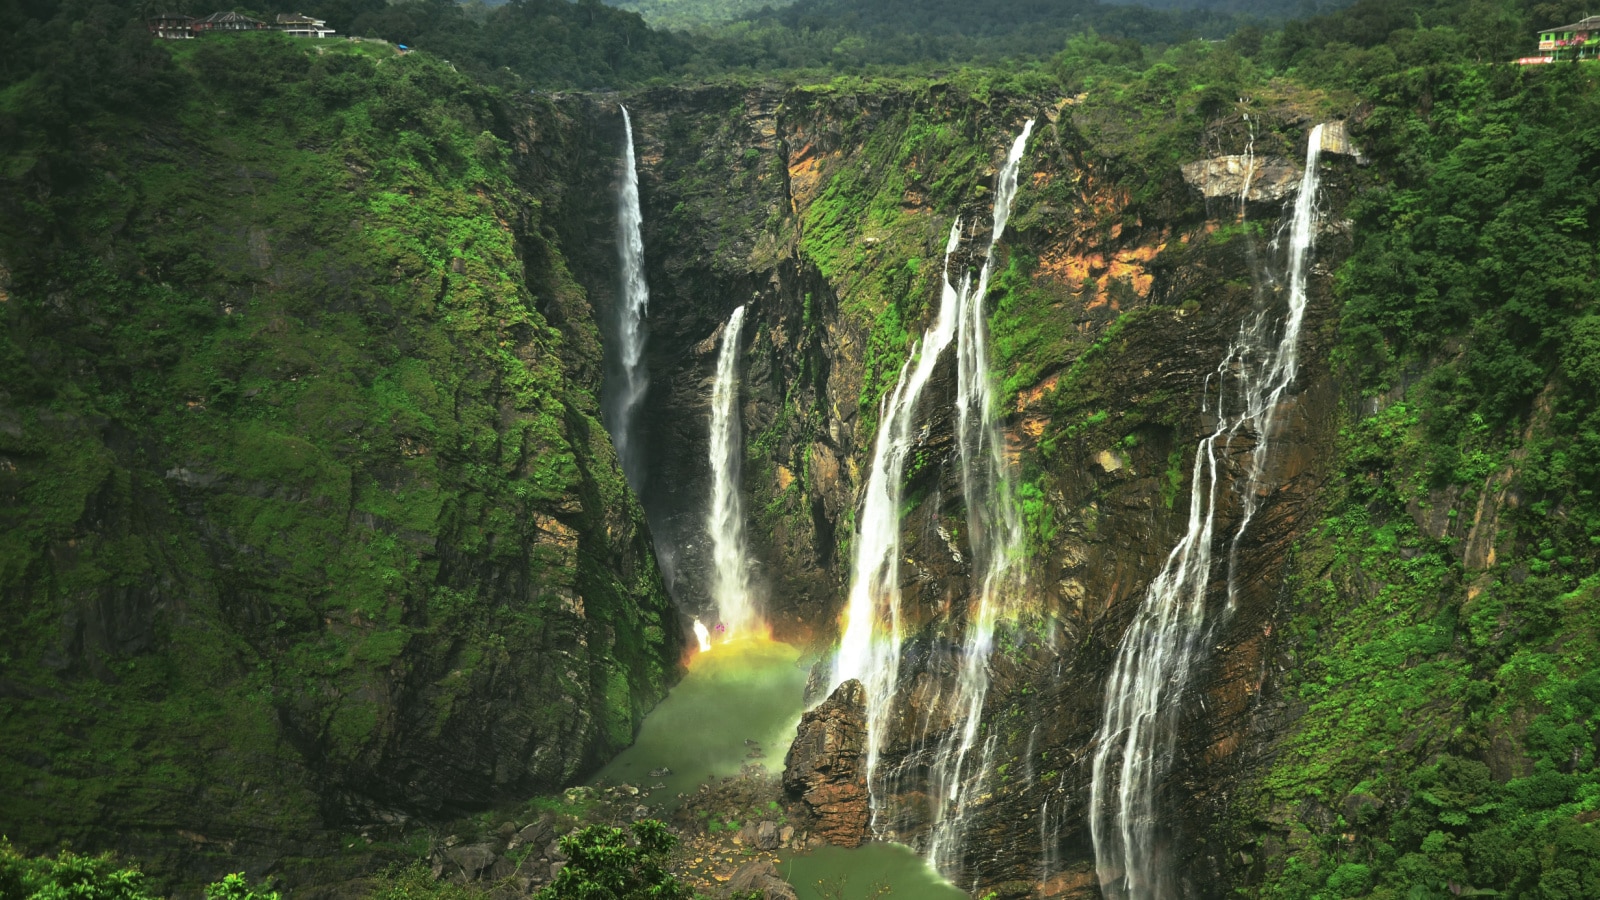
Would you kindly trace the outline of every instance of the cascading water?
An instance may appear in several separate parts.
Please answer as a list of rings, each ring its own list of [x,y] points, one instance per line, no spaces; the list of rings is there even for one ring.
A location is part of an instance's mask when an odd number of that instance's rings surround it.
[[[987,744],[976,772],[966,772],[968,757],[974,745],[989,684],[988,664],[997,621],[1015,614],[1012,605],[1019,594],[1021,570],[1015,566],[1023,532],[1005,468],[1003,446],[989,371],[984,303],[998,243],[1005,230],[1017,188],[1018,170],[1035,122],[1030,119],[1014,142],[997,179],[993,230],[975,291],[968,273],[958,291],[956,423],[969,538],[977,590],[968,618],[954,703],[957,725],[940,740],[930,768],[931,796],[935,799],[933,828],[928,853],[929,862],[942,873],[953,873],[964,834],[964,807],[973,790],[980,787],[988,774],[991,745]]]
[[[635,413],[648,385],[648,376],[643,363],[644,325],[649,299],[649,291],[645,276],[640,197],[631,119],[627,107],[621,107],[626,137],[623,178],[618,200],[618,240],[622,285],[622,291],[617,311],[616,358],[604,393],[603,416],[628,482],[637,491],[643,487],[643,470],[633,439]]]
[[[711,595],[717,608],[724,641],[747,636],[758,626],[760,617],[754,603],[750,583],[743,507],[740,492],[741,429],[738,414],[738,376],[739,342],[746,311],[741,305],[731,315],[722,335],[713,387],[710,439],[710,462],[712,474],[712,495],[707,527],[712,546]]]
[[[836,659],[830,690],[847,680],[860,679],[866,691],[868,728],[866,770],[874,822],[882,799],[875,775],[897,679],[902,639],[900,609],[900,511],[905,463],[917,437],[912,419],[939,356],[955,336],[957,303],[948,276],[950,257],[959,246],[960,222],[953,223],[947,244],[942,296],[937,316],[903,365],[893,392],[880,403],[878,432],[859,519],[845,627]]]
[[[1187,531],[1149,587],[1123,639],[1106,689],[1105,716],[1096,737],[1090,803],[1090,824],[1101,888],[1108,897],[1166,900],[1177,895],[1155,820],[1157,794],[1170,766],[1183,691],[1204,643],[1207,590],[1211,575],[1215,518],[1220,480],[1218,445],[1243,432],[1255,435],[1243,484],[1235,483],[1243,509],[1231,539],[1226,608],[1233,607],[1232,557],[1258,506],[1257,494],[1280,401],[1297,374],[1297,345],[1306,305],[1307,266],[1314,242],[1318,172],[1323,125],[1310,133],[1305,167],[1289,226],[1287,310],[1275,346],[1270,337],[1278,317],[1263,309],[1244,324],[1217,371],[1216,429],[1199,442],[1193,467]]]
[[[958,344],[957,430],[975,580],[974,597],[967,612],[962,660],[951,708],[955,710],[951,729],[942,736],[932,752],[930,795],[936,798],[928,858],[944,872],[950,868],[963,836],[963,805],[974,786],[981,784],[989,763],[986,751],[975,773],[967,771],[967,759],[975,744],[988,684],[987,664],[997,620],[1012,612],[1008,590],[1021,529],[1008,486],[988,370],[983,303],[994,262],[995,246],[1004,231],[1017,185],[1017,173],[1034,123],[1030,119],[1013,145],[997,180],[994,227],[976,286],[967,272],[956,287],[950,276],[951,263],[960,246],[960,222],[953,223],[947,243],[939,313],[908,358],[890,395],[880,405],[880,423],[859,521],[845,626],[831,684],[859,678],[866,688],[868,728],[866,769],[875,829],[885,798],[877,769],[898,680],[902,639],[900,604],[900,516],[905,462],[921,434],[914,429],[914,415],[940,356],[953,340]]]

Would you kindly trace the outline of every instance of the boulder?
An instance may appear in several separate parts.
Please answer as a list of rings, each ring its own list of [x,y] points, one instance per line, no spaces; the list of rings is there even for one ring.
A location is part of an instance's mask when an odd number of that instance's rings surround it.
[[[762,821],[756,831],[754,844],[757,849],[764,851],[771,851],[778,848],[780,841],[778,826],[773,821]]]
[[[516,849],[525,845],[543,846],[553,839],[554,835],[548,822],[541,820],[530,824],[521,829],[507,844],[507,850]]]
[[[869,798],[865,770],[867,732],[865,688],[854,679],[842,683],[821,705],[803,715],[795,739],[786,757],[783,784],[786,792],[804,804],[814,823],[810,831],[830,843],[842,847],[858,847],[865,836],[869,815]]]
[[[486,843],[478,843],[453,847],[446,850],[446,855],[450,861],[460,868],[466,879],[471,880],[478,878],[480,874],[493,865],[497,858],[493,845]]]
[[[761,892],[765,900],[798,900],[794,887],[780,877],[772,863],[766,860],[755,860],[742,865],[728,881],[725,896],[732,897],[744,892],[757,891]]]

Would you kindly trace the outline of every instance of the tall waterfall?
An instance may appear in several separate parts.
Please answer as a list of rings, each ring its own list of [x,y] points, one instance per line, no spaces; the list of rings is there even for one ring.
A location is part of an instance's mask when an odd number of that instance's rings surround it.
[[[967,272],[958,291],[956,421],[964,498],[976,594],[969,609],[954,702],[956,727],[942,736],[930,768],[930,796],[934,798],[933,829],[927,858],[940,872],[953,873],[964,834],[964,807],[974,787],[981,787],[989,769],[993,737],[985,745],[975,771],[968,771],[968,756],[974,748],[989,684],[988,664],[997,620],[1013,615],[1022,570],[1013,566],[1022,545],[1022,529],[1003,458],[1003,446],[989,371],[984,301],[995,260],[995,248],[1006,227],[1016,191],[1019,165],[1035,122],[1030,119],[1014,142],[997,180],[993,231],[975,291]]]
[[[644,272],[644,256],[641,232],[642,219],[631,117],[626,107],[621,107],[626,136],[623,179],[618,199],[618,241],[622,282],[622,291],[618,308],[616,361],[607,383],[604,399],[603,416],[625,474],[636,491],[643,485],[642,461],[633,440],[634,418],[648,384],[648,376],[643,363],[645,336],[644,322],[648,307],[649,291]]]
[[[859,519],[845,627],[833,674],[833,687],[852,677],[863,681],[868,699],[867,774],[875,827],[885,799],[878,766],[896,689],[903,636],[900,605],[900,518],[905,462],[921,436],[914,417],[939,358],[954,340],[957,344],[958,384],[955,405],[964,494],[973,559],[974,595],[967,611],[963,656],[953,701],[954,723],[934,749],[930,790],[937,806],[929,853],[936,865],[948,865],[961,840],[962,807],[971,777],[967,760],[975,744],[988,682],[987,664],[997,620],[1011,611],[1006,590],[1021,531],[1009,491],[989,378],[983,303],[994,262],[995,246],[1003,234],[1016,191],[1019,165],[1034,123],[1031,119],[1013,145],[997,180],[994,223],[985,259],[975,286],[968,271],[957,286],[951,280],[952,259],[960,248],[961,222],[953,223],[947,242],[939,312],[902,367],[894,390],[880,404],[879,428]],[[988,767],[986,746],[979,772]]]
[[[741,429],[738,412],[739,376],[738,366],[740,339],[746,308],[740,305],[733,313],[723,330],[713,388],[709,451],[712,476],[712,494],[707,528],[712,544],[711,595],[716,605],[725,640],[748,635],[759,624],[759,613],[754,604],[750,583],[743,507],[740,490]]]
[[[1101,888],[1107,897],[1158,900],[1177,897],[1165,843],[1157,828],[1157,797],[1174,753],[1178,713],[1192,667],[1199,661],[1206,632],[1206,598],[1211,577],[1215,519],[1220,481],[1219,449],[1242,431],[1255,437],[1243,483],[1234,484],[1241,501],[1241,518],[1230,540],[1226,609],[1232,611],[1234,593],[1232,558],[1258,507],[1257,497],[1279,404],[1297,372],[1297,345],[1306,305],[1307,266],[1314,243],[1319,162],[1323,125],[1310,133],[1305,168],[1289,223],[1287,312],[1280,318],[1263,308],[1245,322],[1216,371],[1216,429],[1199,442],[1193,466],[1187,531],[1149,587],[1123,639],[1106,689],[1104,718],[1096,737],[1090,804],[1090,824]]]

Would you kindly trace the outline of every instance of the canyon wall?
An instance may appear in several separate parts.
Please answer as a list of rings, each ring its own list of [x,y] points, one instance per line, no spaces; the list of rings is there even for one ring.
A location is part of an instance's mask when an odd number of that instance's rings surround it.
[[[356,45],[312,58],[286,42],[255,42],[248,63],[280,80],[202,79],[220,45],[202,46],[178,74],[170,116],[134,117],[85,146],[30,133],[4,186],[4,332],[0,381],[0,697],[0,823],[25,848],[121,849],[161,876],[203,882],[242,868],[328,889],[398,852],[405,826],[563,788],[622,749],[679,671],[684,630],[660,580],[641,509],[625,485],[597,413],[602,354],[592,314],[533,195],[511,180],[512,128],[493,99],[441,62],[423,57],[374,58]]]
[[[672,555],[678,602],[705,609],[706,421],[715,342],[729,311],[749,302],[743,402],[751,522],[777,634],[825,649],[838,636],[857,506],[883,397],[937,303],[944,241],[954,216],[968,223],[957,265],[976,265],[987,237],[995,167],[1025,118],[1038,118],[989,304],[1007,447],[1027,525],[1025,612],[994,655],[984,734],[995,737],[989,776],[966,813],[969,826],[958,884],[1017,895],[1096,895],[1087,826],[1088,758],[1114,649],[1149,582],[1184,530],[1194,445],[1215,423],[1203,409],[1207,386],[1248,315],[1280,298],[1283,259],[1273,240],[1287,213],[1274,181],[1296,176],[1310,119],[1293,102],[1213,120],[1193,147],[1252,148],[1262,159],[1243,222],[1235,195],[1201,171],[1189,185],[1175,166],[1138,198],[1117,162],[1128,135],[1102,111],[1050,96],[973,96],[945,84],[919,89],[660,89],[629,96],[639,158],[652,293],[648,443],[656,449],[644,493],[660,551]],[[1301,374],[1284,405],[1257,520],[1238,551],[1239,608],[1218,623],[1193,710],[1185,714],[1168,804],[1178,812],[1178,848],[1193,894],[1213,895],[1232,877],[1226,851],[1213,838],[1230,788],[1261,760],[1244,749],[1270,700],[1273,661],[1266,645],[1290,547],[1314,519],[1337,426],[1338,391],[1327,366],[1333,303],[1328,275],[1349,246],[1338,212],[1349,193],[1355,158],[1330,154]],[[937,688],[953,677],[971,576],[949,398],[955,378],[953,354],[937,368],[907,478],[902,570],[909,637],[887,763],[916,785],[931,741],[951,725]],[[924,842],[932,802],[911,790],[878,825],[882,835]],[[607,99],[565,98],[556,103],[602,132],[617,114]],[[558,214],[561,223],[605,221],[600,182],[571,196],[588,214]],[[604,249],[577,277],[598,297],[611,277]],[[1228,443],[1225,482],[1238,477],[1254,437]],[[1238,520],[1238,498],[1225,486],[1218,533]]]

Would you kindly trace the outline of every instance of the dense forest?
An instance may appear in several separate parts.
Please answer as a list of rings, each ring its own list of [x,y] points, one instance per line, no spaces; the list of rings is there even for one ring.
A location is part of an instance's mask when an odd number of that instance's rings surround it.
[[[1082,216],[1098,250],[1160,231],[1151,272],[1203,271],[1229,297],[1250,289],[1214,260],[1270,240],[1255,223],[1216,223],[1178,172],[1242,134],[1287,156],[1309,122],[1344,118],[1362,156],[1340,173],[1339,256],[1324,272],[1334,308],[1316,339],[1335,387],[1324,483],[1286,560],[1268,626],[1287,725],[1215,819],[1239,896],[1278,898],[1600,897],[1600,139],[1600,63],[1517,67],[1542,28],[1583,18],[1583,0],[1156,0],[1140,5],[1081,0],[796,0],[792,3],[559,0],[252,0],[246,14],[307,13],[371,42],[308,47],[274,33],[155,43],[134,0],[0,1],[0,613],[0,729],[1,896],[149,898],[171,889],[227,900],[275,897],[232,875],[234,844],[208,838],[169,848],[185,807],[286,881],[336,880],[349,895],[458,900],[492,895],[419,862],[446,825],[515,852],[498,819],[555,817],[570,829],[532,849],[577,860],[538,897],[690,897],[664,862],[677,840],[655,822],[578,829],[593,804],[556,793],[625,747],[671,681],[684,637],[598,414],[601,289],[580,278],[593,182],[557,183],[615,148],[588,104],[705,105],[704,122],[656,137],[683,194],[654,212],[685,251],[666,270],[690,283],[731,253],[715,223],[738,221],[795,287],[796,336],[820,341],[816,317],[864,318],[858,420],[866,428],[909,347],[939,241],[920,204],[968,213],[989,194],[937,169],[954,158],[974,180],[990,156],[962,143],[1019,109],[1048,111],[1057,155],[1028,184],[1016,228],[1041,245],[1006,253],[995,287],[997,359],[1008,405],[1036,403],[1054,417],[1028,438],[1022,496],[1028,546],[1044,555],[1081,510],[1048,503],[1075,446],[1133,456],[1172,421],[1107,413],[1118,360],[1156,318],[1208,308],[1174,288],[1169,309],[1105,281],[1093,332],[1051,319],[1069,298],[1050,285],[1046,217]],[[863,163],[807,198],[818,163],[768,160],[773,145],[723,139],[736,123],[787,103],[783,152],[825,154],[856,140]],[[1163,436],[1159,493],[1169,511],[1186,476],[1184,447]],[[776,534],[811,526],[823,507],[770,501],[759,511]],[[724,143],[728,158],[674,161],[669,141]],[[735,195],[780,182],[791,211]],[[789,422],[782,413],[751,441],[766,453]],[[760,292],[767,269],[719,283]],[[207,15],[201,0],[178,0],[160,11]],[[458,770],[449,734],[474,736]],[[572,646],[583,650],[556,667],[538,654]],[[817,471],[774,467],[803,488]],[[155,608],[160,628],[128,623]]]

